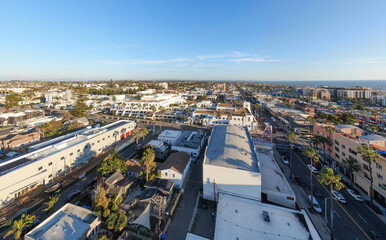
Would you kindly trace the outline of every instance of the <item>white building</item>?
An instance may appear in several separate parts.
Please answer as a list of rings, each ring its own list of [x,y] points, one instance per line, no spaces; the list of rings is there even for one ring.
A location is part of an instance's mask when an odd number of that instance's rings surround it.
[[[160,176],[161,179],[167,179],[175,183],[174,186],[180,189],[184,181],[186,175],[189,169],[190,163],[191,163],[190,159],[191,159],[190,155],[184,152],[177,152],[170,154],[168,158],[162,164],[158,169]]]
[[[261,177],[260,168],[254,148],[253,143],[250,138],[249,132],[245,128],[232,125],[216,125],[213,129],[209,139],[203,163],[203,199],[214,200],[218,197],[219,192],[223,192],[230,193],[258,200],[261,200]]]
[[[24,240],[49,240],[53,239],[70,240],[98,239],[98,234],[100,229],[101,219],[99,214],[99,216],[89,210],[82,207],[68,203],[45,220],[32,230],[25,235]]]
[[[30,152],[12,159],[6,160],[0,163],[0,207],[3,206],[32,189],[42,184],[46,184],[50,182],[56,177],[66,172],[72,168],[82,163],[87,163],[90,158],[101,153],[108,148],[133,133],[135,126],[135,121],[119,121],[102,127],[94,128],[88,128],[47,141],[30,147]]]
[[[177,144],[176,143],[181,135],[182,135],[182,131],[172,130],[166,130],[159,134],[158,139],[160,141],[165,142],[171,145]]]
[[[214,240],[233,239],[259,239],[282,240],[295,239],[308,240],[310,239],[317,240],[321,239],[315,227],[307,214],[304,210],[299,211],[295,210],[263,203],[249,198],[245,198],[224,193],[220,193],[217,209]]]
[[[152,115],[155,112],[161,109],[161,108],[168,109],[171,104],[184,104],[186,100],[179,95],[171,94],[157,94],[155,95],[150,95],[144,96],[139,100],[135,100],[131,99],[123,101],[118,102],[111,105],[110,110],[112,114],[131,117],[135,117],[144,118],[148,115]]]
[[[205,136],[195,131],[183,131],[169,130],[165,130],[158,136],[158,140],[167,143],[171,146],[171,150],[174,151],[184,152],[188,154],[192,157],[197,158],[199,155],[204,144]]]

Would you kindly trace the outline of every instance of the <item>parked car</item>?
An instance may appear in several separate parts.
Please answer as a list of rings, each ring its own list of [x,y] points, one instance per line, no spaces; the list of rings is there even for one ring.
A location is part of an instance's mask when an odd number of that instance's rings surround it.
[[[305,187],[305,182],[299,177],[295,176],[295,180],[299,186],[303,187],[304,185]]]
[[[286,156],[282,156],[281,159],[285,165],[286,164],[289,165],[289,161],[287,157]]]
[[[339,191],[333,190],[332,193],[333,198],[337,200],[342,203],[346,204],[347,202],[343,196],[343,195],[338,192]]]
[[[308,195],[308,198],[311,203],[311,200],[312,197],[312,201],[311,205],[312,204],[314,210],[319,213],[322,213],[322,211],[321,207],[314,196],[313,199],[312,196],[310,195]]]
[[[140,144],[138,144],[136,148],[137,150],[141,149],[142,145]]]
[[[381,238],[381,236],[375,231],[370,231],[369,234],[371,239],[376,240],[380,240]]]
[[[322,191],[318,188],[314,186],[313,188],[313,192],[316,197],[323,198],[323,196],[324,196]]]
[[[318,170],[319,170],[323,167],[322,166],[319,162],[313,162],[312,165],[313,166]]]
[[[77,190],[71,193],[66,197],[65,202],[69,202],[79,195],[81,192],[80,190]]]
[[[351,189],[347,189],[347,191],[354,199],[358,201],[363,202],[363,201],[362,197],[353,190]]]
[[[310,164],[307,165],[307,166],[312,172],[313,173],[318,174],[316,173],[320,173],[319,172],[315,167]]]

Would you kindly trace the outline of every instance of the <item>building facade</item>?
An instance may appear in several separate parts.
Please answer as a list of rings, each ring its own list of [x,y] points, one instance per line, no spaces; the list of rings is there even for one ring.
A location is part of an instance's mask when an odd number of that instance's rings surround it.
[[[102,152],[133,133],[135,126],[135,122],[122,120],[99,128],[88,128],[48,141],[30,147],[30,152],[12,159],[7,160],[0,163],[0,206],[4,206],[14,200],[18,197],[40,185],[44,185],[52,182],[54,178],[68,171],[72,168],[83,163],[87,163],[89,159]]]

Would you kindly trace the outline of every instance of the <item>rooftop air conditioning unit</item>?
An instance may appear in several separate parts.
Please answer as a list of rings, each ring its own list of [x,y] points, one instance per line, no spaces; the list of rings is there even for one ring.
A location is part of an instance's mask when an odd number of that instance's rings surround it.
[[[268,211],[263,211],[263,213],[264,221],[269,222],[270,222],[270,219]]]

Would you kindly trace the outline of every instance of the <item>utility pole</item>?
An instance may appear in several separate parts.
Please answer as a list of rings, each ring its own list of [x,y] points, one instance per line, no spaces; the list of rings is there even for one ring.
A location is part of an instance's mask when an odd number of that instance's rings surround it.
[[[217,202],[216,199],[216,187],[215,189],[216,183],[214,178],[213,181],[213,187],[214,201]]]

